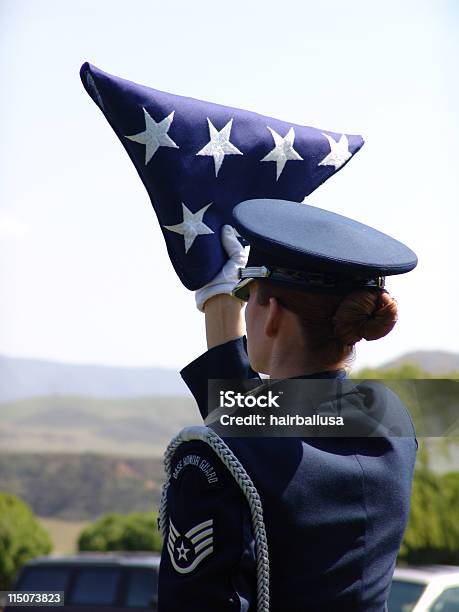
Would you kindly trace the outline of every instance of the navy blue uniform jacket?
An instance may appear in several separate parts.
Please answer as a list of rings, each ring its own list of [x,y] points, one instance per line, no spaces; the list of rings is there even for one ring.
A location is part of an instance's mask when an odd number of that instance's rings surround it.
[[[261,500],[269,557],[269,612],[384,612],[396,558],[408,520],[412,479],[417,448],[414,429],[411,437],[225,438],[226,442],[253,481]],[[190,440],[179,445],[172,458],[170,485],[167,491],[167,536],[162,553],[159,580],[159,612],[254,612],[262,608],[257,607],[257,565],[260,561],[256,554],[253,515],[241,488],[213,449],[202,440]],[[211,349],[184,368],[181,374],[196,399],[203,418],[207,416],[207,380],[212,379],[257,379],[259,375],[251,369],[246,350],[246,338],[242,337]],[[315,376],[344,377],[344,370]]]

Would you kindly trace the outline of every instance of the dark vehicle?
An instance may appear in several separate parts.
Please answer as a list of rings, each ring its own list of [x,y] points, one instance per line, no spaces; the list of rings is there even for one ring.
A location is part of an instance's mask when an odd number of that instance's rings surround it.
[[[57,612],[64,612],[68,610],[74,612],[130,612],[134,609],[139,611],[143,610],[151,612],[157,610],[158,573],[160,556],[152,553],[122,552],[118,553],[81,553],[77,555],[64,557],[58,556],[38,557],[25,564],[18,575],[12,590],[17,592],[32,591],[64,591],[64,606],[5,606],[5,612],[30,612],[34,610]]]

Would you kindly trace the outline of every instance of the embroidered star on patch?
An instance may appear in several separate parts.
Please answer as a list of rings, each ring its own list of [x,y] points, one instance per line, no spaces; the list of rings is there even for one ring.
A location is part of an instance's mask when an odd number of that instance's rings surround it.
[[[169,518],[169,534],[167,544],[169,555],[172,565],[177,572],[181,574],[186,574],[191,572],[208,556],[213,552],[213,519],[206,520],[189,529],[183,536]]]

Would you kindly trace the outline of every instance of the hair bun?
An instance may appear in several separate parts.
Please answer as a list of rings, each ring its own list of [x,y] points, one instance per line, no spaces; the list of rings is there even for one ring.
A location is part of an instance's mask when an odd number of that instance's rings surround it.
[[[375,340],[385,336],[392,330],[397,321],[397,304],[387,291],[361,289],[353,292],[343,298],[333,317],[334,331],[335,336],[345,344],[352,345],[362,339]]]

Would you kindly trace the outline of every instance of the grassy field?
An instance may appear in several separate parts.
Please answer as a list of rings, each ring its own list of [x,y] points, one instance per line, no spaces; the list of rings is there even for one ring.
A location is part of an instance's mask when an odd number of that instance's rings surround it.
[[[187,425],[202,423],[195,401],[190,397],[148,397],[116,400],[74,396],[59,396],[55,395],[0,403],[0,445],[2,452],[40,452],[77,453],[94,452],[121,456],[158,457],[162,455],[171,438]]]
[[[37,518],[42,525],[49,533],[54,545],[53,554],[71,554],[77,552],[77,539],[81,531],[89,523],[86,521],[66,521],[58,519],[39,517]]]

